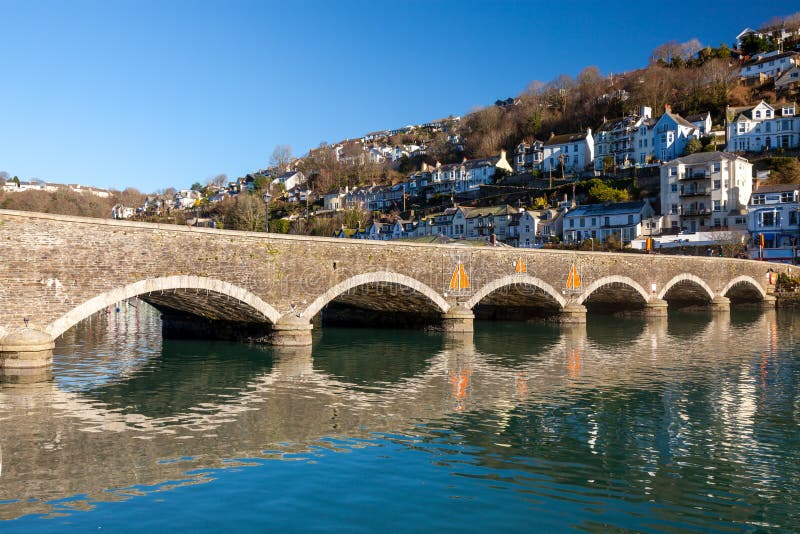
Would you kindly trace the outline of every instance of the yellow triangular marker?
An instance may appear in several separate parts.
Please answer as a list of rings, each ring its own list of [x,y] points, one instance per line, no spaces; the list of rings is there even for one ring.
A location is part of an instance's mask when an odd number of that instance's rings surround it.
[[[581,279],[576,267],[575,264],[572,264],[568,277],[567,282],[567,289],[579,289],[581,286]]]
[[[523,258],[519,257],[515,265],[515,272],[518,273],[525,273],[527,272],[526,265]]]
[[[468,289],[470,286],[469,280],[465,270],[463,264],[459,261],[457,266],[451,278],[449,289],[453,290]]]

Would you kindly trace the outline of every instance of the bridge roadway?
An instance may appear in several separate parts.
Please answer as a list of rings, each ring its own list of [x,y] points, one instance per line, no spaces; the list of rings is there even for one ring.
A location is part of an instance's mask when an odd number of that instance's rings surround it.
[[[211,331],[230,329],[257,333],[250,337],[277,345],[310,346],[314,319],[330,304],[365,310],[368,317],[385,313],[403,314],[437,324],[447,332],[470,333],[475,312],[487,307],[507,313],[533,309],[564,322],[585,322],[587,309],[610,307],[662,317],[670,305],[697,304],[725,313],[732,302],[751,302],[774,307],[767,270],[790,271],[792,267],[735,259],[478,247],[366,241],[242,232],[0,210],[0,379],[9,382],[38,381],[49,378],[54,339],[88,316],[136,296],[155,306],[167,316],[202,317],[197,323]],[[471,288],[453,292],[449,287],[451,275],[459,262],[463,263]],[[580,292],[566,291],[567,276],[575,264],[583,281]],[[525,262],[526,272],[515,272],[519,258]]]
[[[549,417],[525,419],[525,425],[538,425],[537,435],[553,437],[553,427],[575,440],[576,446],[602,454],[615,454],[613,446],[621,432],[616,417],[591,418],[584,407],[560,415],[553,403],[566,390],[574,391],[573,402],[589,397],[603,414],[607,389],[635,391],[641,381],[665,381],[665,412],[676,435],[655,444],[663,436],[651,435],[654,447],[671,457],[673,447],[680,447],[680,429],[689,424],[689,412],[678,409],[683,398],[698,403],[697,391],[688,376],[713,376],[715,367],[741,369],[707,390],[723,424],[709,425],[717,443],[727,440],[730,427],[753,427],[758,421],[756,406],[762,374],[753,358],[771,359],[778,350],[776,313],[773,309],[732,326],[729,314],[714,314],[690,328],[672,329],[664,317],[642,323],[622,339],[593,338],[584,324],[565,328],[549,340],[482,348],[481,339],[446,338],[438,349],[427,353],[413,375],[382,376],[374,383],[324,366],[326,358],[316,361],[309,346],[265,348],[265,371],[255,376],[220,375],[215,367],[188,365],[167,389],[145,379],[132,387],[134,399],[102,395],[115,384],[97,386],[89,393],[62,390],[55,382],[0,387],[0,424],[11,431],[0,434],[0,521],[28,514],[57,512],[59,507],[80,509],[101,501],[122,500],[160,489],[163,484],[201,483],[207,480],[190,472],[235,466],[229,459],[280,458],[286,453],[307,453],[333,439],[348,440],[341,447],[359,447],[358,440],[374,440],[374,433],[419,435],[421,421],[436,424],[457,413],[488,414],[493,429],[484,433],[492,439],[473,443],[493,456],[517,455],[498,446],[513,429],[514,421],[530,404],[548,406]],[[213,374],[232,395],[177,408],[176,398],[193,398],[211,382]],[[408,348],[389,350],[378,340],[364,350],[388,362],[409,357]],[[800,319],[793,316],[782,327],[800,326]],[[617,347],[633,348],[622,361]],[[721,354],[720,358],[697,358],[697,354]],[[678,343],[692,348],[683,352],[673,350]],[[458,439],[471,440],[472,432]]]

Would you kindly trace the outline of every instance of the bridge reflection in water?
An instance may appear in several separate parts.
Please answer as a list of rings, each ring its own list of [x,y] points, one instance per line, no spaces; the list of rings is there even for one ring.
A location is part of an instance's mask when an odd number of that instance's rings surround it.
[[[770,358],[795,347],[791,333],[800,326],[798,317],[770,310],[643,320],[608,318],[573,326],[480,324],[474,336],[459,337],[414,331],[396,332],[332,328],[317,331],[313,347],[270,347],[161,340],[158,314],[144,308],[97,316],[63,335],[55,352],[56,382],[0,388],[2,468],[0,482],[0,519],[90,507],[93,502],[130,499],[164,483],[191,484],[209,481],[194,469],[231,467],[230,459],[280,458],[316,447],[333,447],[327,438],[372,440],[377,435],[425,436],[429,428],[445,428],[460,435],[461,442],[480,448],[482,460],[495,467],[522,456],[569,462],[585,455],[599,455],[614,463],[622,457],[632,469],[651,470],[667,480],[677,467],[666,462],[700,446],[688,442],[687,429],[701,417],[708,446],[726,448],[725,470],[759,469],[735,458],[767,447],[757,433],[759,404],[764,402]],[[646,405],[650,420],[625,416],[626,406]],[[576,483],[574,472],[551,473],[561,483]],[[650,492],[671,491],[651,480]],[[783,402],[798,402],[796,389]],[[763,492],[776,491],[765,478]],[[796,487],[788,497],[799,503]]]

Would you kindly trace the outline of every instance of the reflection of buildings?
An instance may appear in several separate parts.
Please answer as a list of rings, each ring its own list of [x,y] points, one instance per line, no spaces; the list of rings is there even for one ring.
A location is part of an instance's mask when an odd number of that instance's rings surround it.
[[[618,415],[618,398],[609,392],[623,392],[625,409],[650,402],[639,391],[657,392],[664,420],[649,437],[641,457],[631,460],[659,471],[663,456],[680,455],[691,441],[686,438],[700,426],[719,443],[731,443],[748,433],[752,439],[742,445],[752,452],[761,446],[751,430],[757,425],[758,393],[763,390],[760,366],[754,363],[761,353],[775,354],[784,349],[773,327],[778,319],[795,322],[793,317],[777,317],[774,311],[754,316],[750,323],[732,323],[728,315],[698,315],[687,321],[613,321],[596,329],[566,328],[504,348],[502,332],[467,343],[436,341],[412,376],[397,375],[366,382],[362,370],[325,371],[323,360],[335,359],[335,353],[319,355],[325,348],[324,338],[314,352],[276,353],[268,371],[247,381],[229,383],[230,398],[174,413],[148,417],[50,384],[30,389],[0,389],[0,419],[4,428],[16,429],[0,436],[4,456],[0,500],[32,501],[0,505],[0,519],[48,509],[47,501],[82,494],[97,500],[111,498],[106,490],[173,480],[202,481],[185,474],[190,469],[221,467],[224,459],[262,456],[265,449],[279,450],[284,442],[301,449],[316,444],[321,437],[368,438],[375,433],[418,433],[420,421],[448,421],[458,409],[458,417],[487,417],[485,424],[510,437],[517,431],[541,441],[511,446],[506,453],[496,447],[497,437],[472,432],[462,439],[475,442],[489,454],[522,454],[513,447],[531,447],[569,435],[575,442],[571,454],[608,454],[621,435],[641,433],[642,421]],[[175,379],[198,384],[219,368],[189,367]],[[407,346],[394,352],[379,341],[369,351],[386,360],[404,358]],[[202,458],[166,464],[160,460],[195,456],[202,450]],[[722,406],[719,413],[698,411],[698,404]],[[535,449],[538,454],[557,454],[557,446],[550,451]],[[481,346],[494,340],[491,351]]]

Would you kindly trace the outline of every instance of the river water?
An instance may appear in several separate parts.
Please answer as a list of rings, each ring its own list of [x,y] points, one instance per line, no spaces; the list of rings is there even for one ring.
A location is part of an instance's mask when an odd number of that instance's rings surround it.
[[[435,333],[370,329],[325,328],[315,332],[314,349],[279,350],[233,343],[162,340],[157,312],[143,305],[92,317],[60,338],[54,354],[54,382],[35,387],[0,388],[0,532],[178,529],[182,531],[410,531],[525,532],[571,528],[593,531],[790,531],[800,528],[800,315],[784,312],[735,311],[723,315],[695,312],[648,320],[590,316],[586,328],[529,323],[477,322],[473,340],[451,339]]]

